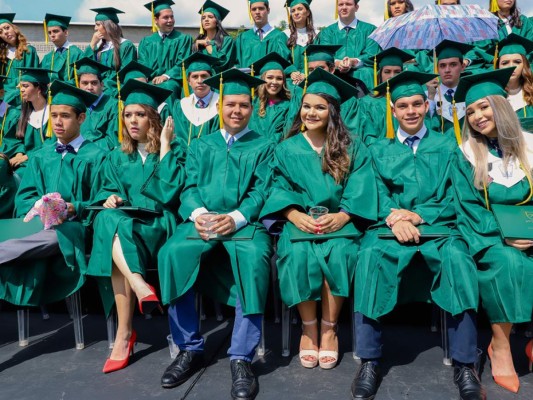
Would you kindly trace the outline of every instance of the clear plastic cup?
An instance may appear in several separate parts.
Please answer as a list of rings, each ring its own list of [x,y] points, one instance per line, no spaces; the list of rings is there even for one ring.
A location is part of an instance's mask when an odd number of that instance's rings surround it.
[[[204,226],[208,229],[207,231],[209,239],[217,238],[218,234],[213,232],[209,230],[215,223],[212,219],[213,218],[219,214],[216,212],[208,212],[203,214],[202,215],[206,222]]]
[[[327,214],[329,211],[329,209],[325,207],[321,206],[314,206],[309,209],[309,215],[315,220],[322,216]],[[322,232],[318,231],[317,230],[316,234],[322,234]]]
[[[168,344],[169,346],[170,355],[171,359],[175,359],[179,353],[180,351],[179,347],[174,343],[171,333],[167,337]]]

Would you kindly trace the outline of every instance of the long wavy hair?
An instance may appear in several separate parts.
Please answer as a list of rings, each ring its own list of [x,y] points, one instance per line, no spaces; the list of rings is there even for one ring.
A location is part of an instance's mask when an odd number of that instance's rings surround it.
[[[152,107],[141,104],[139,104],[143,109],[145,111],[149,121],[150,127],[147,136],[148,141],[146,145],[146,151],[149,153],[159,153],[161,144],[160,137],[163,127],[161,122],[159,113]],[[131,154],[137,150],[138,142],[129,135],[124,119],[124,111],[122,114],[123,138],[121,146],[122,151],[127,154]]]
[[[497,131],[498,143],[503,153],[503,164],[506,169],[510,161],[517,159],[530,181],[532,179],[531,170],[527,156],[527,148],[518,117],[510,104],[503,96],[495,95],[486,97],[492,109],[493,116]],[[489,171],[488,158],[489,150],[486,137],[474,130],[468,121],[468,115],[465,119],[462,133],[464,142],[469,141],[475,159],[474,170],[474,186],[480,191],[489,184]]]
[[[317,95],[326,100],[328,104],[328,124],[326,128],[326,138],[324,146],[324,156],[322,160],[322,171],[331,175],[337,184],[340,184],[347,176],[352,161],[348,153],[348,149],[352,142],[351,135],[341,118],[339,102],[333,97],[324,93],[318,93]],[[301,113],[301,107],[285,139],[287,139],[301,133],[302,124]]]
[[[34,110],[33,104],[28,101],[23,101],[21,107],[21,114],[18,123],[16,133],[16,138],[23,139],[25,136],[26,131],[30,115]],[[48,85],[44,83],[29,82],[35,87],[38,87],[40,96],[41,95],[45,100],[47,96]]]
[[[406,9],[404,14],[410,12],[414,11],[414,6],[411,0],[404,0],[404,1],[406,5]],[[387,0],[388,13],[392,18],[392,12],[390,2],[391,4],[391,0]]]
[[[14,24],[10,24],[16,34],[16,41],[15,48],[16,46],[15,55],[15,59],[22,60],[24,53],[29,53],[27,40],[18,27]],[[9,44],[2,39],[0,39],[0,63],[7,63],[8,61],[7,55]]]
[[[216,31],[214,39],[215,45],[218,51],[220,50],[223,44],[225,37],[229,35],[222,25],[218,18],[213,14],[215,18],[216,24]],[[207,33],[204,29],[204,34],[199,34],[194,41],[192,47],[192,52],[197,52],[201,50],[196,43],[197,40],[202,40],[207,39]],[[202,21],[199,22],[202,23]]]
[[[258,115],[261,117],[265,117],[268,100],[268,93],[265,86],[267,84],[261,84],[258,88],[257,92],[259,101],[259,110]],[[286,84],[286,78],[283,74],[283,85],[280,91],[277,95],[280,100],[290,100],[291,96],[291,93]],[[265,80],[264,79],[268,71],[267,71],[261,75],[261,79]]]
[[[521,15],[520,11],[517,6],[517,0],[516,0],[510,10],[510,15],[509,15],[511,27],[522,28],[522,21],[520,17]],[[498,24],[499,27],[503,26],[503,22],[499,19]],[[493,14],[497,16],[498,16],[498,12],[494,12]]]
[[[301,3],[306,8],[309,13],[309,15],[306,20],[306,26],[308,38],[308,45],[313,43],[316,36],[313,19],[313,15],[311,10],[308,5]],[[288,49],[292,49],[296,47],[297,39],[297,29],[295,23],[291,17],[289,25],[290,34],[287,43]]]
[[[102,21],[99,21],[103,26],[110,37],[113,45],[113,58],[115,71],[119,71],[121,68],[121,62],[120,51],[121,39],[123,38],[123,34],[122,30],[120,26],[114,22],[110,20],[106,20]],[[102,40],[101,44],[95,51],[98,55],[98,59],[100,59],[100,53],[105,44],[105,40]]]

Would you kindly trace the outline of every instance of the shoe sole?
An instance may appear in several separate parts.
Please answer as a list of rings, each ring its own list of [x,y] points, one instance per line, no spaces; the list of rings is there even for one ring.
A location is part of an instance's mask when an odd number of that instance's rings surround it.
[[[375,399],[375,395],[373,395],[369,397],[361,398],[357,398],[352,395],[352,400],[373,400]]]

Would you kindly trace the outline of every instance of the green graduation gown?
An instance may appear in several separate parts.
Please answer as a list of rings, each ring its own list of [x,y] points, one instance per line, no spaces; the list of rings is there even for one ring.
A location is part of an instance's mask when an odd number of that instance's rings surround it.
[[[274,28],[261,41],[258,34],[252,29],[243,32],[237,36],[235,45],[236,49],[236,66],[242,68],[249,67],[255,61],[263,57],[272,52],[277,52],[284,58],[289,59],[290,53],[286,45],[287,39],[286,35],[278,29]]]
[[[391,311],[399,301],[426,300],[429,292],[431,300],[444,310],[454,315],[470,309],[478,309],[478,288],[475,264],[469,255],[467,245],[455,228],[456,214],[450,171],[452,165],[457,161],[456,142],[430,129],[421,140],[416,153],[397,139],[375,142],[370,148],[376,172],[378,189],[378,223],[372,228],[386,228],[385,220],[393,208],[410,210],[420,215],[426,225],[433,227],[450,227],[450,236],[433,239],[421,239],[420,243],[401,244],[396,238],[379,238],[376,229],[368,230],[362,240],[355,274],[355,310],[375,320]]]
[[[13,217],[15,195],[17,191],[17,183],[9,165],[9,161],[8,161],[0,157],[0,219],[11,218]]]
[[[284,135],[285,130],[286,118],[290,103],[290,100],[282,100],[274,104],[266,106],[264,117],[259,116],[260,101],[257,96],[252,103],[254,108],[252,116],[249,123],[249,127],[255,131],[270,139],[276,143],[280,142]]]
[[[20,70],[16,69],[18,67],[39,67],[39,60],[37,52],[35,48],[31,45],[27,45],[27,52],[25,52],[20,60],[14,59],[10,60],[8,59],[6,63],[0,63],[0,75],[6,75],[7,77],[4,82],[4,88],[6,93],[10,91],[15,90],[19,82],[19,78]]]
[[[16,133],[18,122],[20,118],[20,108],[16,107],[8,106],[4,115],[0,117],[1,127],[0,138],[1,136],[0,153],[6,154],[10,159],[18,153],[24,153],[24,143],[22,139],[16,138]]]
[[[493,213],[487,210],[483,190],[477,190],[473,184],[473,166],[469,160],[475,160],[469,145],[466,141],[461,147],[465,156],[459,154],[460,162],[453,170],[453,177],[458,209],[458,227],[464,237],[468,239],[470,251],[478,267],[477,271],[481,301],[491,323],[500,323],[507,322],[518,323],[530,321],[533,309],[533,291],[530,286],[533,281],[533,251],[530,249],[524,252],[518,250],[506,244],[503,239]],[[522,202],[529,196],[530,187],[526,177],[519,180],[524,174],[516,164],[512,178],[506,179],[499,174],[501,159],[491,151],[488,156],[488,161],[494,166],[489,174],[493,180],[487,187],[489,205],[499,204],[512,205]],[[532,163],[533,135],[529,133],[524,133],[529,151],[529,162]],[[533,205],[531,200],[526,204]]]
[[[369,153],[364,145],[359,141],[354,142],[348,151],[351,160],[349,173],[342,182],[337,184],[331,175],[322,171],[322,157],[313,150],[303,135],[299,134],[281,142],[276,148],[271,167],[271,189],[261,215],[265,224],[267,219],[274,218],[277,223],[269,228],[270,233],[279,233],[279,222],[286,222],[280,213],[291,206],[303,212],[314,206],[326,206],[331,213],[337,213],[342,209],[353,217],[352,223],[362,220],[375,222],[377,217],[377,192],[374,173]],[[277,252],[279,257],[277,264],[282,300],[290,307],[304,301],[319,301],[322,296],[322,286],[324,278],[328,283],[334,296],[348,297],[351,290],[359,246],[359,238],[347,237],[333,238],[322,240],[317,235],[317,240],[307,241],[291,242],[288,225],[284,225],[278,244]]]
[[[58,79],[75,85],[75,80],[73,67],[70,65],[83,57],[83,51],[75,45],[70,45],[66,50],[61,53],[58,53],[54,50],[46,54],[41,61],[40,68],[56,71],[56,74],[52,74],[51,81]]]
[[[170,303],[185,293],[194,286],[199,290],[225,304],[234,305],[238,295],[245,315],[263,313],[269,284],[270,262],[272,246],[270,237],[258,219],[268,190],[265,186],[268,164],[272,156],[273,143],[252,130],[236,141],[228,151],[222,132],[218,131],[191,142],[186,163],[186,183],[180,199],[179,215],[184,221],[159,252],[159,273],[163,303]],[[202,207],[223,214],[237,210],[241,212],[248,224],[237,232],[227,236],[244,235],[252,239],[246,240],[205,241],[187,238],[198,237],[193,221],[188,220],[192,212]]]
[[[55,143],[47,144],[33,154],[15,200],[15,214],[18,219],[24,217],[37,200],[47,193],[59,192],[64,200],[73,204],[76,211],[76,218],[55,227],[62,255],[25,262],[23,266],[18,261],[4,265],[0,269],[0,298],[14,304],[22,306],[36,306],[61,300],[75,292],[84,284],[86,268],[85,239],[86,231],[81,221],[84,208],[89,200],[91,188],[104,157],[101,148],[85,140],[76,155],[68,153],[63,156],[55,151]]]
[[[103,93],[102,97],[96,105],[87,109],[86,114],[86,118],[81,127],[81,132],[85,139],[89,140],[106,150],[111,150],[119,145],[118,138],[118,101],[107,93]]]
[[[212,66],[216,74],[217,74],[226,70],[234,67],[236,60],[236,52],[235,43],[234,39],[230,36],[224,36],[222,44],[219,50],[216,45],[212,45],[212,53],[209,53],[204,47],[199,51],[202,53],[217,58],[218,62]]]

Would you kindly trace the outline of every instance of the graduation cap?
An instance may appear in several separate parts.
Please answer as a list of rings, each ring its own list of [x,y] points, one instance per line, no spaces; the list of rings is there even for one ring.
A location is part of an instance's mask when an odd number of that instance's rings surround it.
[[[152,73],[153,73],[152,69],[134,60],[132,60],[126,65],[121,68],[118,73],[119,78],[121,83],[125,83],[131,79],[142,78],[149,79]]]
[[[410,97],[416,95],[421,95],[425,100],[427,97],[425,91],[425,84],[439,75],[435,74],[430,74],[411,71],[404,71],[372,89],[382,95],[386,95],[387,106],[386,117],[387,132],[386,137],[390,139],[394,139],[394,130],[392,122],[392,111],[390,107],[390,102],[395,103],[399,98]]]
[[[155,15],[164,10],[171,10],[171,6],[175,4],[172,0],[157,0],[144,4],[144,7],[148,9],[151,13],[152,27],[152,32],[157,32],[157,26],[155,22]]]
[[[149,106],[157,110],[159,105],[165,101],[172,93],[172,91],[158,86],[133,79],[127,81],[121,89],[120,94],[121,97],[124,101],[124,105],[139,104]]]
[[[507,97],[507,93],[505,89],[513,72],[516,67],[511,67],[482,73],[474,74],[461,78],[454,97],[458,101],[464,101],[467,107],[471,104],[485,97],[493,95],[499,95]]]
[[[220,21],[224,20],[229,13],[231,11],[210,0],[206,0],[208,1],[205,1],[198,13],[201,15],[206,12],[210,12],[210,13],[214,14],[218,21]]]
[[[13,13],[0,13],[0,24],[4,23],[8,23],[12,24],[15,16],[17,14]]]
[[[331,96],[337,100],[341,104],[348,100],[356,94],[357,89],[347,83],[343,80],[336,76],[321,68],[317,68],[303,81],[298,85],[304,89],[305,94],[326,94]]]
[[[223,128],[222,107],[222,100],[224,95],[252,95],[252,89],[260,85],[265,83],[265,81],[249,75],[235,68],[232,68],[210,78],[203,82],[214,89],[218,89],[220,98],[219,103],[219,107],[220,127]]]
[[[335,54],[343,45],[326,45],[312,44],[307,46],[304,52],[308,62],[319,61],[324,61],[330,63],[334,63],[335,59]]]
[[[85,91],[65,82],[59,80],[55,80],[50,87],[50,94],[52,98],[50,105],[69,105],[81,112],[85,112],[87,107],[93,104],[99,97],[89,92]]]
[[[407,52],[399,49],[395,47],[391,47],[379,53],[372,57],[374,73],[374,86],[378,86],[378,70],[379,70],[386,66],[395,66],[403,68],[403,64],[408,61],[414,58],[413,54]]]
[[[457,42],[445,39],[436,46],[435,49],[437,60],[441,60],[456,57],[462,60],[467,52],[474,48],[474,46],[464,43]]]
[[[104,7],[100,8],[95,8],[90,10],[97,13],[95,17],[95,21],[101,21],[110,20],[117,24],[119,23],[119,19],[117,14],[123,14],[124,12],[113,7]]]
[[[96,75],[100,77],[103,73],[111,69],[111,68],[100,63],[89,57],[84,57],[71,64],[75,69],[78,75],[85,74],[92,74]]]
[[[287,19],[289,24],[291,23],[290,10],[293,7],[297,5],[302,4],[306,6],[309,10],[312,0],[286,0],[284,7],[286,8],[287,15]]]
[[[490,54],[494,54],[494,61],[493,66],[495,70],[497,67],[498,58],[504,55],[514,54],[518,54],[526,56],[533,51],[533,41],[529,40],[523,36],[512,33],[505,38],[487,50]]]
[[[22,81],[49,84],[50,80],[49,74],[54,73],[54,71],[46,69],[29,67],[16,67],[16,69],[20,71],[19,82]]]
[[[285,58],[276,52],[271,52],[265,56],[255,61],[251,64],[251,68],[252,76],[258,76],[270,70],[279,70],[283,71],[292,64]]]

